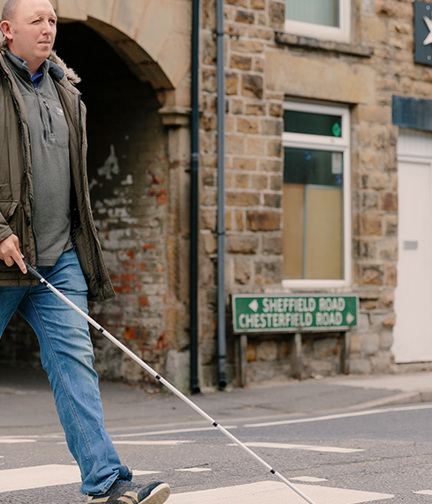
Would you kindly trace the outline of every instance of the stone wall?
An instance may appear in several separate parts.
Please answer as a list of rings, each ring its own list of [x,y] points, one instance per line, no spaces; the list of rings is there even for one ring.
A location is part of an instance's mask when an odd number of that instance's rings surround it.
[[[432,91],[432,69],[413,63],[413,4],[411,0],[352,1],[353,34],[350,44],[304,38],[283,32],[285,2],[270,0],[227,0],[225,4],[226,130],[226,195],[227,259],[226,280],[228,293],[282,290],[282,148],[281,144],[283,100],[291,98],[349,105],[351,112],[352,237],[353,279],[350,291],[360,294],[360,323],[352,338],[351,369],[353,373],[389,372],[393,370],[392,331],[395,320],[393,303],[397,276],[397,128],[392,125],[391,104],[392,94],[428,97]],[[205,0],[203,4],[202,27],[202,116],[201,123],[202,199],[201,214],[203,257],[201,324],[201,363],[214,373],[215,296],[216,220],[216,155],[215,10],[215,1]],[[260,341],[254,338],[249,344],[248,355],[251,376],[265,379],[290,372],[290,345],[279,338]],[[328,341],[305,349],[309,354],[307,367],[308,373],[329,374],[338,372],[337,358],[338,346],[329,334]]]
[[[351,368],[352,373],[393,372],[394,291],[397,281],[398,186],[397,177],[397,128],[392,125],[391,95],[427,98],[432,94],[432,68],[413,64],[413,0],[352,0],[352,39],[348,44],[307,38],[284,32],[285,6],[284,0],[225,0],[226,142],[226,273],[228,326],[230,322],[229,293],[282,291],[283,103],[290,98],[349,106],[351,118],[351,168],[352,284],[348,290],[360,295],[360,324],[352,335]],[[90,177],[95,216],[118,297],[113,303],[92,306],[92,312],[105,325],[175,383],[187,388],[188,350],[189,164],[190,0],[132,1],[121,11],[118,1],[80,0],[53,0],[61,16],[79,20],[106,37],[100,53],[107,58],[102,71],[108,81],[103,89],[86,78],[94,73],[94,61],[80,57],[88,46],[77,48],[80,38],[70,28],[75,50],[60,52],[82,75],[79,65],[84,65],[83,97],[89,107]],[[199,321],[201,387],[216,384],[217,261],[217,177],[216,0],[202,0],[200,42],[200,294]],[[280,336],[250,338],[248,349],[248,376],[251,381],[291,376],[291,342]],[[340,343],[332,334],[304,339],[306,375],[338,374]],[[108,344],[96,339],[100,370],[104,376],[145,382],[145,374]],[[26,354],[32,362],[38,350],[33,338],[22,339],[23,327],[15,320],[1,346],[9,356]],[[235,368],[234,339],[228,327],[228,379],[234,380]]]
[[[391,124],[391,107],[392,95],[407,95],[417,97],[430,96],[432,71],[429,67],[414,64],[414,36],[413,3],[409,1],[378,1],[368,3],[358,2],[358,36],[362,44],[370,46],[373,50],[371,57],[365,61],[374,71],[375,100],[370,103],[361,103],[353,110],[353,155],[355,159],[353,166],[354,181],[353,202],[355,277],[361,298],[362,317],[358,332],[355,336],[353,350],[353,372],[385,372],[392,368],[393,357],[391,351],[393,340],[392,329],[395,323],[394,304],[394,289],[397,283],[397,265],[398,251],[397,238],[398,226],[397,139],[398,129]]]
[[[283,3],[260,0],[225,1],[226,93],[226,154],[225,159],[226,181],[226,293],[255,291],[280,283],[282,272],[282,217],[281,206],[282,184],[282,95],[266,89],[265,74],[267,48],[274,46],[274,31],[280,24]],[[217,176],[216,169],[216,155],[217,142],[214,119],[216,102],[214,17],[215,3],[206,0],[203,4],[202,57],[202,102],[201,139],[203,196],[201,210],[203,249],[203,270],[202,287],[211,295],[203,298],[201,315],[205,322],[201,324],[201,355],[203,367],[209,365],[209,374],[213,373],[215,321],[214,289],[217,246],[214,233],[217,218],[216,195]],[[267,368],[273,367],[274,356],[279,353],[276,343],[266,342],[266,349],[257,348],[258,360],[267,363]],[[251,346],[249,354],[255,354]],[[232,352],[229,359],[233,364]]]
[[[281,144],[282,122],[282,96],[267,90],[265,84],[266,47],[274,45],[274,29],[278,24],[278,13],[282,4],[260,0],[230,0],[225,2],[226,86],[226,155],[225,159],[226,181],[226,280],[227,292],[255,291],[260,288],[280,282],[282,266],[281,192],[282,188],[282,153]],[[206,293],[201,304],[200,354],[204,371],[204,381],[214,379],[215,335],[216,331],[215,310],[215,286],[217,246],[215,234],[217,214],[217,165],[216,110],[217,97],[215,75],[216,50],[215,29],[215,2],[205,0],[202,9],[202,103],[201,134],[200,138],[202,191],[201,216],[201,231],[203,250],[201,287]],[[205,370],[208,365],[208,376]]]

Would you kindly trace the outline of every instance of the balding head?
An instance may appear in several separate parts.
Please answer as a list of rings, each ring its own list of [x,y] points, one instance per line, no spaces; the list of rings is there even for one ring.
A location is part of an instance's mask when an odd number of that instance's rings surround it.
[[[8,21],[12,20],[15,15],[15,14],[20,2],[20,0],[7,0],[3,8],[2,13],[2,21],[4,20],[8,20]]]

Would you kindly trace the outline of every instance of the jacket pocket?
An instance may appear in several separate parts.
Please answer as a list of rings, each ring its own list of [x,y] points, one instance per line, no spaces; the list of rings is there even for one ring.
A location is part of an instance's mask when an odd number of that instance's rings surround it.
[[[2,216],[5,222],[9,224],[10,223],[15,212],[18,204],[18,201],[5,201],[0,199],[0,216]]]
[[[0,241],[8,237],[12,232],[17,234],[16,225],[16,218],[18,202],[16,201],[0,201]]]
[[[9,222],[13,215],[15,211],[18,204],[18,197],[14,197],[13,192],[15,188],[12,184],[0,184],[0,213],[3,217],[6,222]]]

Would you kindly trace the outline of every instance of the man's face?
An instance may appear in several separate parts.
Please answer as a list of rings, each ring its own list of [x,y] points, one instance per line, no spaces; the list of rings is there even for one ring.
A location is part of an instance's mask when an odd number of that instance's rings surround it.
[[[1,28],[8,42],[8,46],[11,52],[16,55],[27,61],[31,73],[34,73],[49,55],[54,44],[56,33],[57,18],[54,10],[49,0],[21,0],[12,19],[1,22]]]

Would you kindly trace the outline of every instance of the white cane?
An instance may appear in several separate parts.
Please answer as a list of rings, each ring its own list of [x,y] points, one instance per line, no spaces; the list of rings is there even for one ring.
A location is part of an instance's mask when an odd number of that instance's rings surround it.
[[[286,478],[276,470],[227,430],[212,418],[204,411],[152,368],[130,350],[116,338],[101,326],[52,285],[33,268],[25,262],[28,272],[35,277],[44,285],[73,309],[88,321],[93,327],[107,338],[156,379],[161,383],[169,390],[187,404],[206,420],[247,453],[283,482],[292,490],[310,504],[316,504]]]

